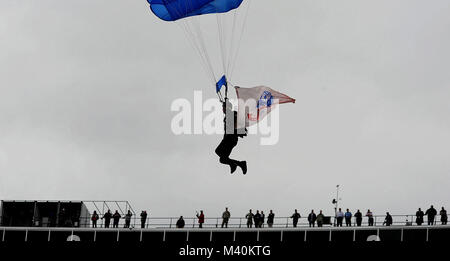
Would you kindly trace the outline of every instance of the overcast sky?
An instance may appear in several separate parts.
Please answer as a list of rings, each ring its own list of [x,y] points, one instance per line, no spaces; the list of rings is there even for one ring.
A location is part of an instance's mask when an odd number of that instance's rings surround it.
[[[149,209],[151,216],[193,215],[195,210],[204,209],[208,216],[218,216],[226,205],[230,207],[233,216],[242,216],[249,209],[273,209],[279,216],[290,214],[295,207],[303,213],[313,208],[331,214],[336,184],[341,184],[342,207],[365,210],[370,207],[377,215],[389,211],[394,214],[412,213],[419,207],[426,208],[431,204],[450,207],[450,8],[449,0],[379,0],[375,1],[333,0],[253,0],[233,82],[243,86],[267,85],[298,99],[296,104],[283,105],[281,109],[280,142],[275,146],[259,146],[260,137],[256,135],[241,140],[233,154],[235,158],[248,160],[248,175],[230,175],[228,167],[220,164],[214,150],[221,139],[219,135],[175,136],[170,129],[173,114],[169,107],[176,98],[193,99],[194,90],[203,90],[205,98],[214,98],[214,91],[195,52],[178,26],[158,20],[149,10],[146,0],[86,0],[70,1],[48,0],[0,0],[0,199],[22,199],[129,200],[136,210]]]

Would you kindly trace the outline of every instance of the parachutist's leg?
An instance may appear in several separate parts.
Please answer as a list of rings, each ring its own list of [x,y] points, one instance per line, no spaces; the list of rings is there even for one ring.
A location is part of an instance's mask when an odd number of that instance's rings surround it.
[[[237,167],[240,163],[241,162],[228,158],[230,157],[221,157],[219,161],[220,161],[220,163],[227,165],[229,165],[231,170],[231,173],[234,173],[237,168]]]
[[[232,160],[229,157],[233,149],[236,145],[237,143],[233,141],[235,140],[233,137],[229,135],[225,135],[223,139],[216,149],[215,152],[219,157],[220,158],[220,162],[223,164],[229,165],[231,169],[231,173],[234,173],[239,163],[238,161]]]
[[[247,162],[245,161],[239,161],[232,159],[231,159],[227,157],[221,157],[219,161],[223,164],[229,165],[231,169],[231,173],[234,173],[238,165],[242,170],[244,175],[247,173]]]
[[[244,175],[247,173],[247,162],[245,161],[240,161],[242,162],[238,162],[240,163],[238,164],[242,170]]]
[[[247,173],[247,165],[246,161],[239,161],[232,159],[230,159],[230,155],[235,146],[237,145],[238,141],[238,136],[236,135],[225,135],[224,138],[216,149],[215,152],[220,158],[220,162],[223,164],[229,165],[231,169],[231,173],[234,173],[238,165],[242,170],[244,175],[245,174]]]
[[[221,157],[219,161],[223,164],[230,165],[239,165],[240,163],[240,161],[234,160],[227,157]]]

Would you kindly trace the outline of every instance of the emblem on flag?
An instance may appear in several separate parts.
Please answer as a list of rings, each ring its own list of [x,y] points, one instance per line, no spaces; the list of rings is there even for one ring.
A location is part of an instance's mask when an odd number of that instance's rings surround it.
[[[271,106],[273,102],[273,98],[272,94],[268,91],[264,91],[259,100],[257,106],[258,109],[261,109],[265,107],[271,107]]]

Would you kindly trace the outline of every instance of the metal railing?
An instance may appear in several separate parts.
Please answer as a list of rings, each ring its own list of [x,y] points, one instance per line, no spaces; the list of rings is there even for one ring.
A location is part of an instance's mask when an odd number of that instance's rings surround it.
[[[128,229],[143,228],[147,229],[156,228],[175,228],[179,217],[148,217],[144,220],[139,217],[140,216],[133,215],[130,221]],[[391,215],[393,220],[391,226],[416,226],[416,215]],[[289,217],[275,217],[274,219],[273,228],[293,228],[293,219]],[[247,228],[247,218],[243,217],[231,217],[228,222],[228,228]],[[223,219],[219,217],[213,217],[211,218],[205,217],[203,225],[203,228],[221,228]],[[199,226],[198,219],[195,217],[183,217],[185,223],[184,228],[198,228]],[[122,228],[126,227],[126,221],[124,215],[115,224],[114,219],[110,220],[109,228]],[[385,216],[379,215],[374,215],[373,218],[374,219],[373,226],[384,226]],[[94,227],[91,218],[80,218],[76,224],[85,224],[85,227]],[[309,227],[310,225],[306,217],[302,217],[298,220],[297,227]],[[105,219],[101,219],[102,215],[100,215],[100,218],[97,222],[96,228],[105,228],[106,223]],[[369,225],[368,218],[364,217],[360,226],[368,227]],[[433,225],[442,225],[438,214],[433,221]],[[54,227],[54,224],[46,223],[42,222],[37,226],[42,227]],[[330,217],[332,221],[328,224],[324,224],[323,226],[335,226],[335,217]],[[356,220],[353,216],[351,219],[351,226],[357,226]],[[268,228],[267,215],[262,226],[264,228]],[[424,225],[428,224],[427,216],[424,219]],[[344,218],[342,227],[346,227],[346,223]],[[251,227],[255,228],[254,221]],[[317,227],[317,221],[313,224]],[[77,227],[76,225],[71,227]]]

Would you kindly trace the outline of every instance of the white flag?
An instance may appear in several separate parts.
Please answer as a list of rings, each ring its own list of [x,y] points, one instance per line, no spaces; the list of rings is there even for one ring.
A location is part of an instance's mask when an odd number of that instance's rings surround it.
[[[237,95],[238,101],[238,129],[251,126],[257,123],[270,113],[271,109],[278,104],[289,103],[295,103],[295,99],[292,98],[284,94],[274,90],[268,87],[262,86],[250,88],[235,87]]]

